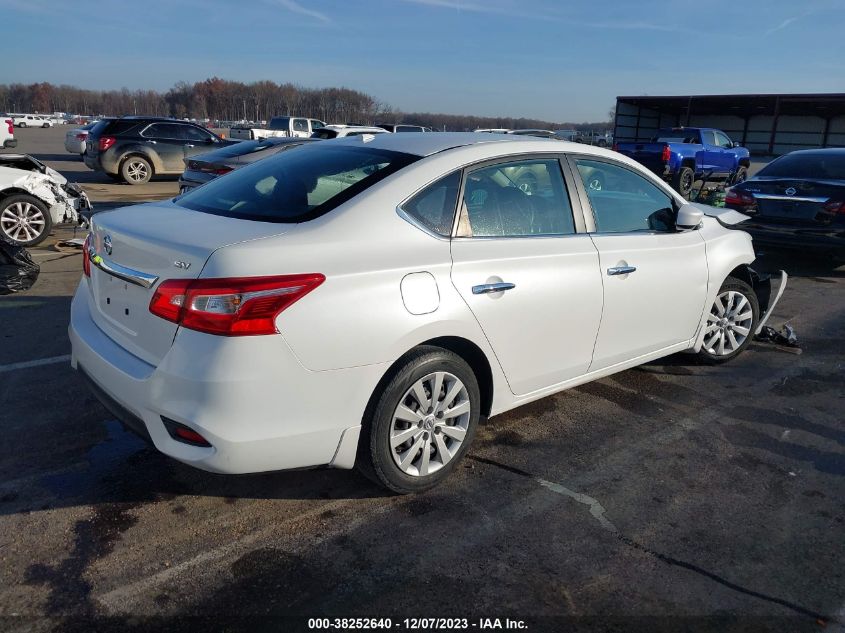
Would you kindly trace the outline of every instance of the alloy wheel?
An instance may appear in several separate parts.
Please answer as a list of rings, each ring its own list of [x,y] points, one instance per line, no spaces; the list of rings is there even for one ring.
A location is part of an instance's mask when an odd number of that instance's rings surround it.
[[[131,161],[128,165],[126,171],[128,178],[136,182],[141,182],[147,179],[148,175],[148,169],[145,163],[138,161]]]
[[[747,297],[740,292],[731,290],[719,293],[708,315],[703,344],[706,351],[716,356],[727,356],[732,354],[741,347],[750,334],[753,321],[753,311],[752,306]]]
[[[471,409],[469,394],[463,382],[451,373],[439,371],[426,375],[415,382],[405,393],[394,412],[390,428],[390,449],[395,463],[406,475],[422,477],[435,473],[449,463],[458,452],[465,438],[469,425]]]
[[[41,235],[45,229],[46,222],[43,212],[35,204],[19,201],[8,205],[0,214],[0,227],[5,235],[15,242],[29,242]]]

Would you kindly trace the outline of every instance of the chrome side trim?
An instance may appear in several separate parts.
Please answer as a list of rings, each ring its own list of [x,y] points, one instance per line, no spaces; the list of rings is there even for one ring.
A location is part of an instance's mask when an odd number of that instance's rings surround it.
[[[828,201],[829,197],[809,197],[795,196],[755,193],[751,192],[753,196],[758,199],[791,201],[812,202],[822,203]]]
[[[94,249],[89,247],[87,255],[91,263],[108,274],[133,284],[146,288],[151,288],[158,280],[160,277],[129,268],[110,261],[95,253]]]

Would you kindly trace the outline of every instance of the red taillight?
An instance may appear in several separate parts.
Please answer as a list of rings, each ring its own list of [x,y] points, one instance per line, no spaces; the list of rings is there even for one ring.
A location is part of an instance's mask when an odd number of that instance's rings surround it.
[[[5,122],[7,124],[8,128],[8,133],[12,135],[14,134],[14,129],[13,120],[11,119],[6,119]]]
[[[99,138],[98,148],[100,152],[105,152],[116,143],[116,138],[109,136],[103,136]]]
[[[198,433],[186,427],[177,427],[174,432],[176,436],[190,443],[206,446],[210,446],[210,444]]]
[[[726,206],[735,206],[744,207],[753,206],[756,202],[753,194],[732,188],[730,188],[725,191],[725,198],[724,202]]]
[[[169,280],[160,283],[149,305],[151,313],[189,329],[226,336],[261,335],[277,333],[275,319],[277,315],[321,284],[326,279],[321,273],[282,276],[221,279]]]
[[[662,152],[661,158],[662,162],[666,163],[670,162],[671,158],[671,151],[669,146],[668,145],[664,145]]]
[[[233,169],[229,167],[219,167],[221,168],[213,169],[212,172],[213,173],[217,175],[223,175],[232,171]]]
[[[87,137],[87,133],[77,133],[74,137],[78,140],[85,140]]]
[[[90,277],[91,273],[91,264],[89,256],[89,250],[91,239],[91,234],[89,233],[86,237],[83,246],[83,272],[86,277]]]
[[[618,152],[619,150],[619,148],[618,143],[614,142],[612,146],[612,150]]]
[[[841,215],[845,215],[845,201],[830,200],[823,205],[824,210],[829,213]]]

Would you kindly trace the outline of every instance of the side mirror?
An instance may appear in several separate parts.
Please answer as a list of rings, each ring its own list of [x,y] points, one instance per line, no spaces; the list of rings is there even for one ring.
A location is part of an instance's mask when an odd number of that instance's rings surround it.
[[[701,210],[691,204],[688,203],[681,206],[677,214],[675,225],[679,231],[685,231],[697,229],[703,220],[704,214]]]

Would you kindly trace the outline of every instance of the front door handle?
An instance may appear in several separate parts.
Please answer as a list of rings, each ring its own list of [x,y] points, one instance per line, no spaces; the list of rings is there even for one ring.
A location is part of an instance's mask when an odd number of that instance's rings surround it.
[[[185,147],[189,147],[192,148],[195,146],[192,144],[186,144]]]
[[[636,271],[636,267],[630,266],[619,266],[615,267],[607,268],[607,274],[610,276],[620,275],[632,273]]]
[[[501,292],[515,288],[515,284],[506,282],[501,282],[497,283],[477,285],[472,287],[472,293],[476,295],[498,292]]]
[[[150,140],[146,141],[149,144],[151,144],[154,145],[158,143],[154,140]]]

